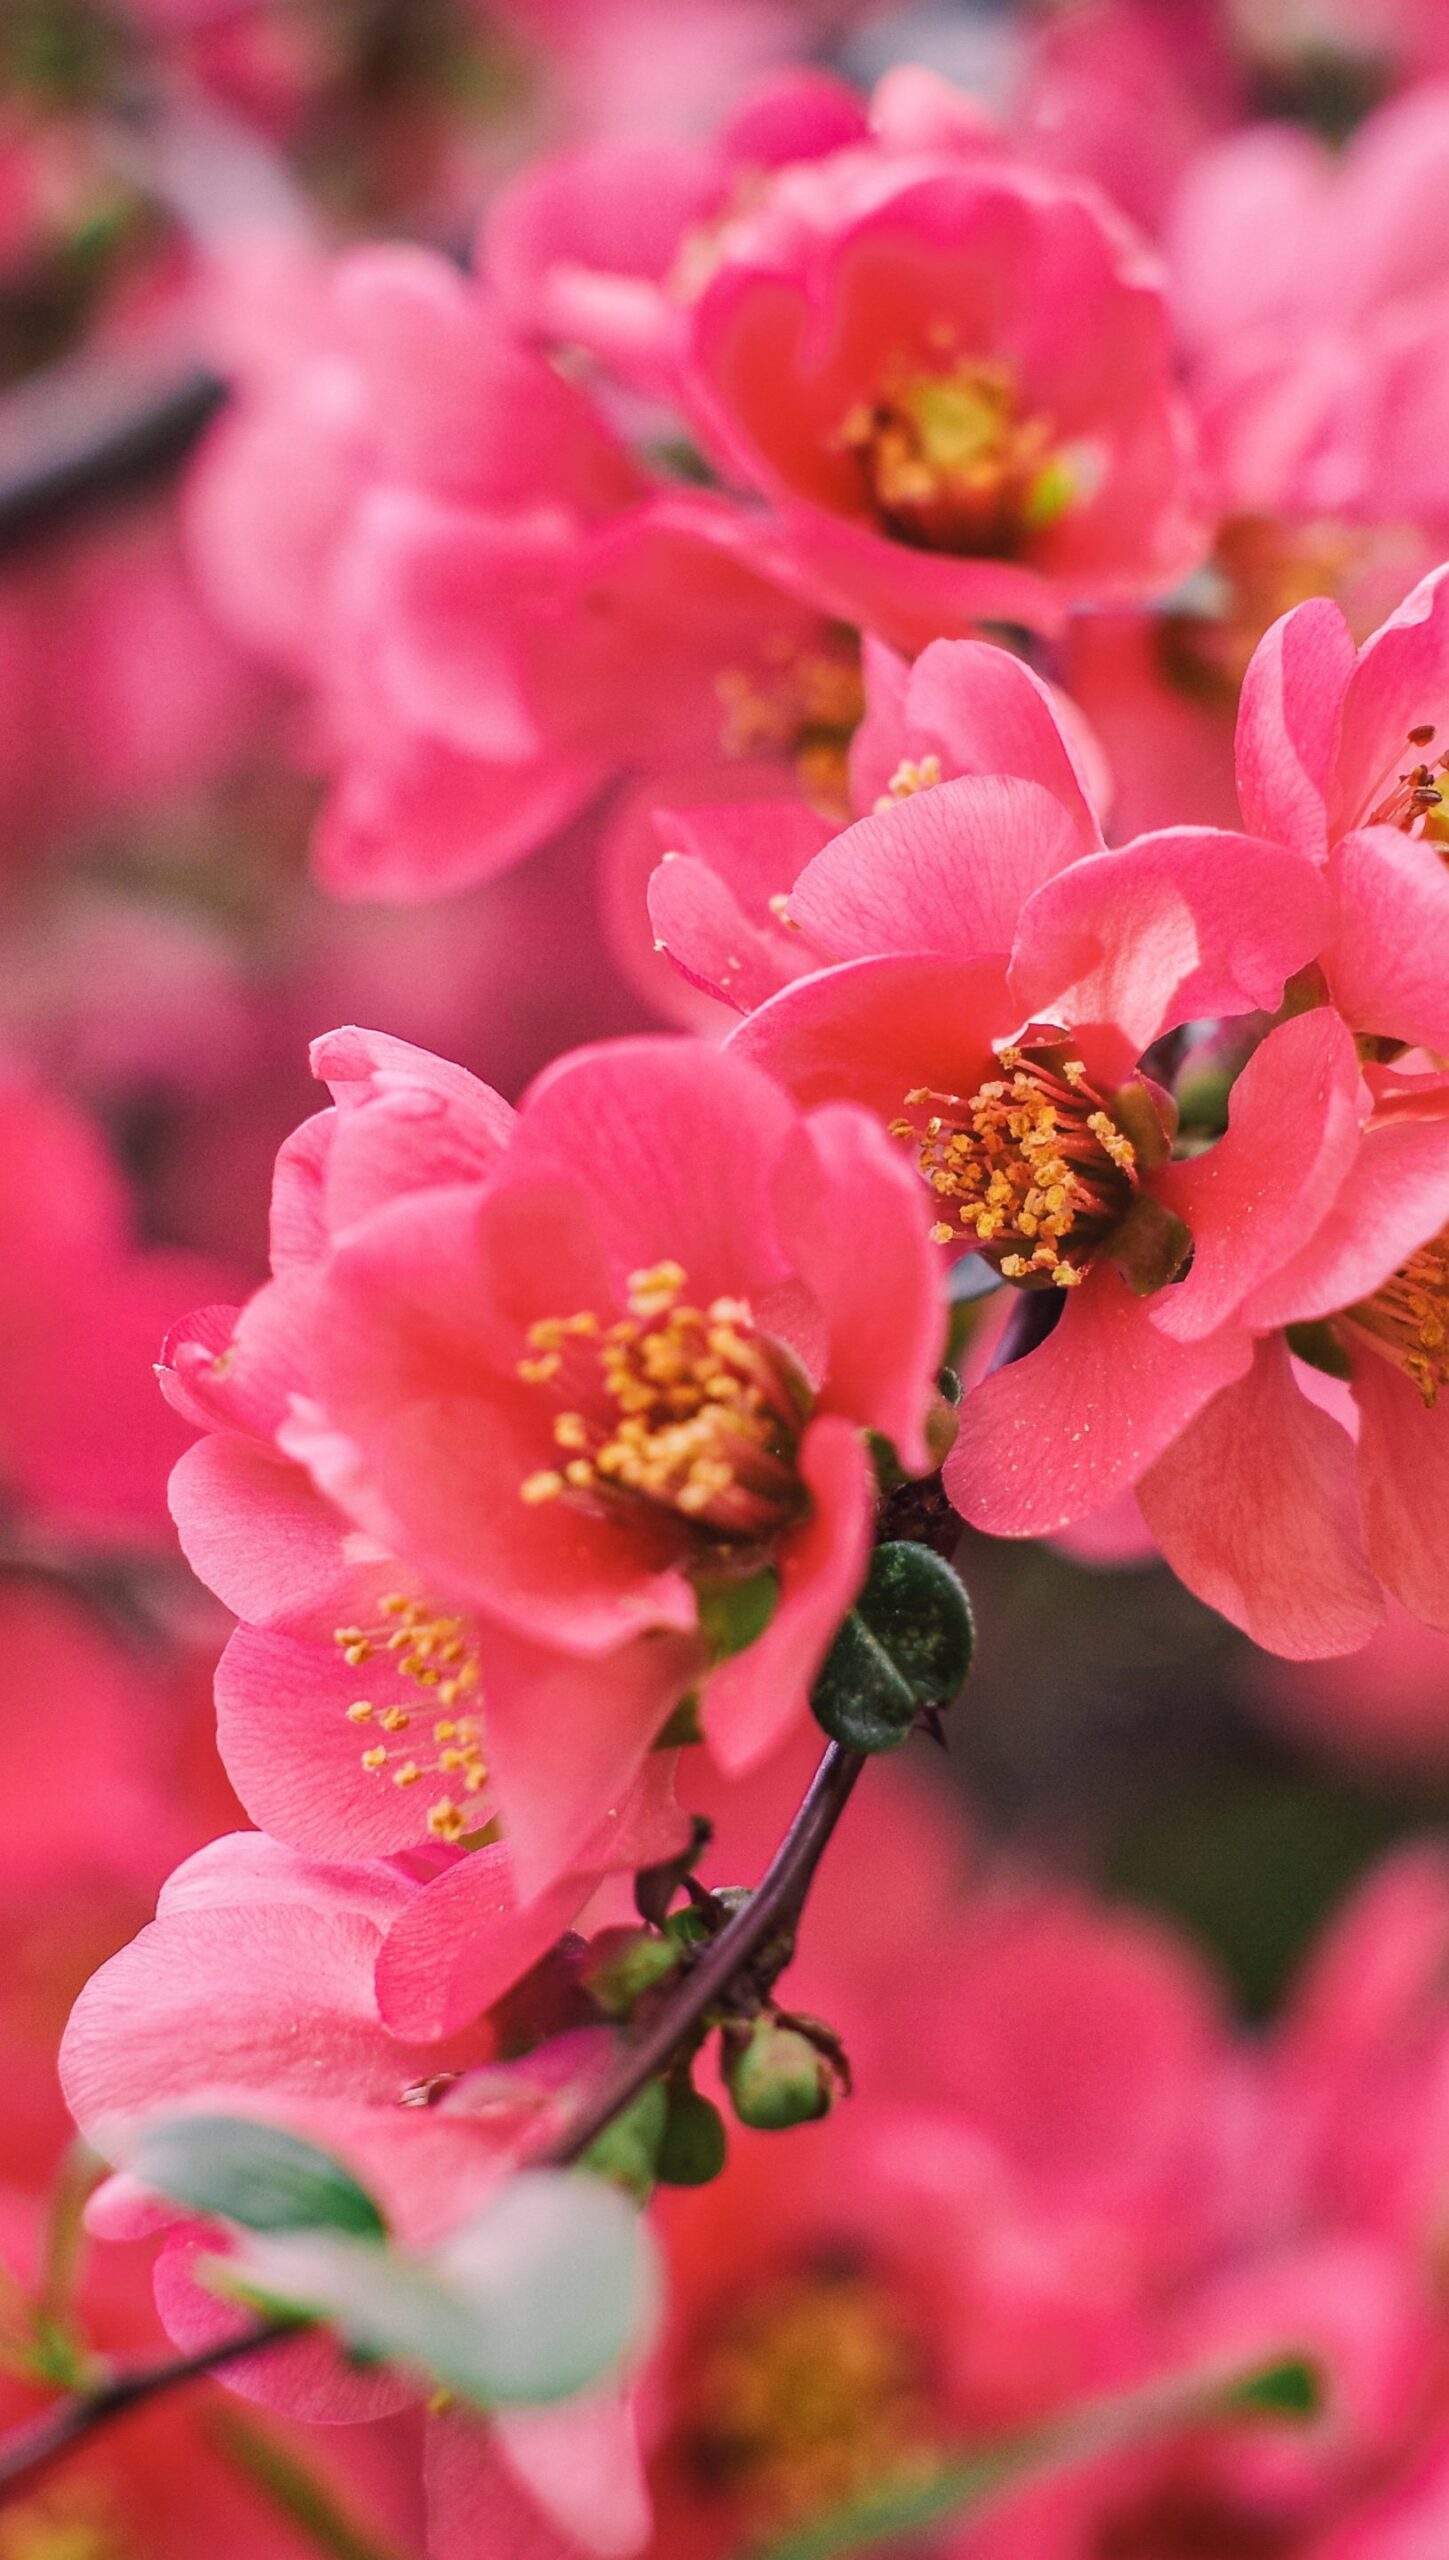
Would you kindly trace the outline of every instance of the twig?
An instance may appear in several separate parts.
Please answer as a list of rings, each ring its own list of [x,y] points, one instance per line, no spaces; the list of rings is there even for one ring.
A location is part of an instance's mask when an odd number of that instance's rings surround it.
[[[699,2026],[774,1939],[793,1928],[819,1862],[865,1764],[860,1755],[831,1744],[791,1825],[757,1889],[703,1950],[649,2028],[625,2049],[615,2070],[594,2098],[531,2166],[566,2167],[577,2160],[650,2081],[661,2074]],[[11,2489],[133,2408],[310,2327],[303,2319],[272,2319],[195,2354],[116,2375],[93,2390],[73,2396],[0,2442],[0,2505]]]
[[[594,2101],[534,2165],[565,2166],[577,2160],[650,2081],[662,2073],[708,2011],[717,2006],[774,1935],[795,1920],[820,1859],[865,1764],[861,1756],[833,1743],[825,1754],[791,1827],[760,1883],[744,1905],[708,1945],[652,2025],[629,2049]]]
[[[227,2363],[277,2343],[305,2324],[277,2317],[191,2355],[120,2373],[93,2389],[63,2401],[0,2442],[0,2504],[14,2487],[102,2428],[149,2401],[219,2369]]]

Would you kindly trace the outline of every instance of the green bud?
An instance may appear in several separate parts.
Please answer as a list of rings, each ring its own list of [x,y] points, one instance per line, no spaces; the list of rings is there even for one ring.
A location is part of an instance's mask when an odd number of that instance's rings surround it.
[[[647,2203],[657,2177],[657,2161],[667,2120],[668,2098],[663,2082],[657,2080],[650,2082],[629,2107],[613,2119],[581,2156],[580,2166],[615,2183],[641,2203]]]
[[[656,2162],[656,2174],[661,2184],[685,2187],[706,2184],[723,2170],[728,2149],[725,2122],[718,2108],[685,2078],[670,2083],[667,2118]]]
[[[811,1703],[818,1722],[832,1738],[860,1752],[876,1753],[897,1748],[909,1735],[923,1709],[949,1703],[969,1673],[974,1643],[974,1628],[968,1596],[951,1567],[930,1549],[911,1540],[885,1542],[875,1550],[865,1587],[839,1631],[813,1690]]]
[[[611,2018],[628,2020],[641,1998],[671,1976],[678,1968],[681,1950],[673,1939],[648,1930],[620,1927],[602,1932],[592,1941],[581,1979],[594,2002]]]
[[[829,2113],[837,2094],[837,2078],[825,2055],[803,2034],[766,2016],[752,2026],[728,2031],[725,2038],[725,2075],[734,2109],[741,2123],[756,2130],[778,2130],[819,2119]]]

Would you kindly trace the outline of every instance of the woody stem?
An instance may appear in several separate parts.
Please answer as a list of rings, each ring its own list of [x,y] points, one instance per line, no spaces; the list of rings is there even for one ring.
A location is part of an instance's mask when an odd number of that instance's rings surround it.
[[[665,2072],[711,2011],[725,2004],[733,1987],[778,1940],[789,1941],[820,1860],[865,1764],[862,1756],[834,1743],[827,1750],[793,1821],[756,1890],[708,1944],[644,2033],[626,2045],[609,2080],[532,2166],[565,2167],[575,2162],[651,2080]],[[303,2319],[266,2320],[196,2353],[119,2373],[93,2389],[76,2395],[0,2440],[0,2503],[43,2468],[117,2419],[170,2391],[280,2342],[311,2325]]]

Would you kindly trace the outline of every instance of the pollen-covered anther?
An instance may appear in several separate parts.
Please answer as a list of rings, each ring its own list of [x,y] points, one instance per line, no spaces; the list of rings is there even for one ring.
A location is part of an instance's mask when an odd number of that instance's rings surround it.
[[[921,547],[961,555],[1012,557],[1063,513],[1074,495],[1074,473],[1058,450],[1052,422],[1040,415],[1022,415],[1010,365],[950,358],[943,348],[939,362],[897,368],[882,382],[875,398],[851,408],[838,430],[839,445],[857,456],[872,504],[887,529]]]
[[[1449,850],[1449,753],[1441,752],[1432,764],[1422,759],[1409,764],[1397,777],[1395,783],[1370,813],[1365,824],[1393,826],[1406,833],[1430,840],[1440,852]],[[1432,746],[1436,733],[1433,724],[1423,724],[1408,731],[1406,743],[1411,749]]]
[[[801,1497],[794,1459],[801,1415],[784,1357],[757,1332],[747,1303],[720,1295],[701,1308],[685,1302],[686,1274],[668,1261],[629,1276],[626,1315],[603,1327],[592,1318],[586,1331],[570,1318],[569,1355],[547,1380],[532,1374],[537,1344],[552,1339],[557,1319],[529,1329],[529,1360],[519,1365],[526,1382],[554,1390],[558,1398],[550,1432],[558,1463],[534,1470],[520,1485],[521,1498],[531,1506],[563,1499],[617,1517],[621,1501],[629,1499],[725,1538],[751,1540],[768,1534],[799,1508]]]
[[[892,1124],[892,1134],[914,1145],[920,1167],[944,1212],[932,1230],[936,1242],[985,1251],[1008,1281],[1072,1288],[1130,1207],[1137,1185],[1137,1151],[1090,1082],[1084,1066],[1056,1041],[1002,1047],[997,1053],[1002,1070],[965,1097],[918,1088],[905,1095],[906,1115]]]
[[[900,801],[938,784],[942,779],[942,766],[940,756],[931,751],[917,760],[906,758],[901,761],[889,781],[885,792],[878,797],[874,805],[876,813],[887,811]]]
[[[1449,1233],[1449,1228],[1418,1250],[1367,1300],[1350,1309],[1345,1320],[1367,1335],[1416,1385],[1426,1407],[1433,1408],[1449,1381]]]
[[[357,1698],[345,1709],[349,1723],[391,1737],[409,1734],[409,1743],[393,1748],[383,1741],[371,1741],[359,1757],[369,1775],[388,1776],[395,1787],[408,1791],[430,1777],[447,1779],[449,1787],[429,1805],[425,1827],[433,1837],[454,1842],[475,1824],[465,1805],[480,1794],[488,1779],[478,1712],[479,1666],[476,1647],[462,1618],[440,1614],[400,1592],[382,1596],[375,1625],[334,1629],[333,1639],[350,1668],[374,1660],[420,1693],[412,1703]],[[430,1722],[433,1751],[422,1752],[416,1726]]]

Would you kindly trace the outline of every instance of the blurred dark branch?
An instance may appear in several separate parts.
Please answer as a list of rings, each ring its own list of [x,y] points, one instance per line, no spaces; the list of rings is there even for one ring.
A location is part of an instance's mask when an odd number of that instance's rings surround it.
[[[0,402],[0,552],[11,549],[85,510],[160,481],[183,459],[226,397],[222,381],[204,367],[181,359],[169,364],[84,355],[60,363],[14,388]]]

